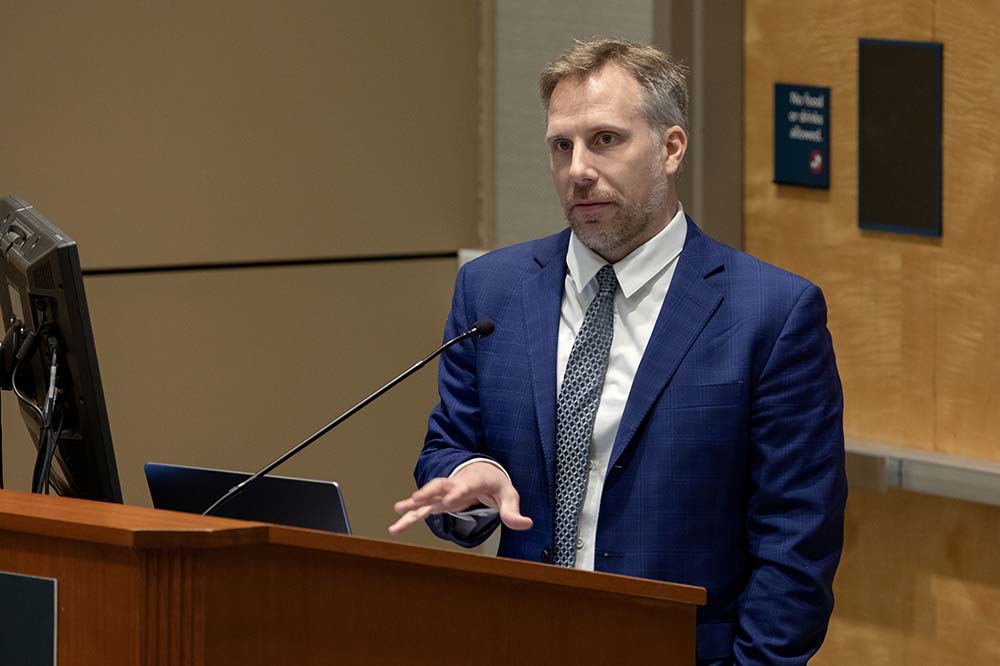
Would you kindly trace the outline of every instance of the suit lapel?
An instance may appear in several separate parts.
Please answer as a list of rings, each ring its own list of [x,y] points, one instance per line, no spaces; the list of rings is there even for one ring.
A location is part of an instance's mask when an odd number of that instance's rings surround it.
[[[708,240],[688,217],[687,238],[670,286],[633,382],[612,449],[609,466],[614,465],[626,448],[651,407],[672,377],[680,363],[722,301],[722,293],[706,282],[706,277],[722,267],[722,261]]]
[[[546,468],[546,484],[550,497],[554,498],[555,451],[556,372],[558,335],[561,307],[566,271],[565,259],[570,233],[568,229],[560,234],[541,240],[534,259],[541,267],[537,273],[526,280],[522,286],[522,301],[524,306],[527,341],[536,416],[543,456]]]

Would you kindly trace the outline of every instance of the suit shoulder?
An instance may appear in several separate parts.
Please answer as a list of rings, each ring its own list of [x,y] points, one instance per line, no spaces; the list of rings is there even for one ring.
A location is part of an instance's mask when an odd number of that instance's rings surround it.
[[[711,242],[723,258],[725,266],[725,272],[729,280],[768,291],[776,291],[797,297],[811,287],[819,288],[805,277],[764,261],[747,253],[712,240]]]
[[[467,280],[476,281],[499,279],[504,282],[517,281],[525,275],[538,270],[539,266],[537,259],[543,257],[553,260],[558,259],[560,245],[568,233],[564,231],[554,235],[501,248],[491,251],[470,261],[462,267]],[[565,246],[562,250],[563,258],[565,254]]]

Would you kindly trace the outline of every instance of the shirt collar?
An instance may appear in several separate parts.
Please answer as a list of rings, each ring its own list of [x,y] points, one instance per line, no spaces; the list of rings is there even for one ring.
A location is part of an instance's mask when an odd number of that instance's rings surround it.
[[[668,224],[655,236],[615,264],[614,269],[621,289],[626,298],[630,297],[677,257],[683,248],[687,230],[687,224],[682,205],[678,202],[678,211]],[[581,242],[573,232],[570,240],[566,260],[567,268],[577,292],[582,293],[585,288],[607,262],[600,256]]]

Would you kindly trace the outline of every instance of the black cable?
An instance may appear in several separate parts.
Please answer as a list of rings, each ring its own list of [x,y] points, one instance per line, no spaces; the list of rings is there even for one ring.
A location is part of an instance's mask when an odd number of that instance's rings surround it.
[[[17,352],[15,364],[12,373],[11,382],[12,388],[19,401],[33,410],[40,424],[44,421],[42,410],[39,405],[23,394],[18,387],[16,380],[18,371],[23,363],[31,357],[37,350],[37,343],[34,341],[39,339],[40,334],[46,331],[47,323],[44,322],[39,328],[37,333],[29,331]]]
[[[55,447],[52,424],[56,409],[57,379],[58,364],[56,351],[52,350],[49,377],[49,383],[44,404],[41,413],[41,426],[39,434],[38,449],[33,474],[32,492],[42,494],[44,491],[47,495],[48,479],[48,473],[51,467],[51,460]]]
[[[17,372],[21,366],[20,362],[16,364],[12,373],[12,386],[15,394],[19,401],[26,406],[31,408],[35,414],[40,426],[41,426],[43,419],[42,411],[40,407],[21,392],[16,383]]]
[[[43,467],[48,448],[49,436],[48,428],[42,427],[39,434],[37,449],[35,460],[32,473],[31,490],[32,493],[41,493],[44,487],[42,472]]]
[[[31,400],[21,392],[16,383],[17,373],[23,363],[36,353],[38,342],[51,326],[44,318],[37,331],[28,331],[26,336],[16,353],[14,367],[12,371],[11,383],[13,391],[21,403],[31,408],[34,412],[41,426],[44,420],[43,412],[40,406]],[[56,360],[53,354],[53,363]]]
[[[40,428],[38,445],[39,449],[36,458],[32,476],[32,492],[41,492],[39,483],[45,443],[47,439],[47,429],[44,422],[44,417],[41,408],[22,393],[18,387],[16,382],[18,371],[21,366],[21,361],[17,361],[12,372],[11,383],[13,391],[20,402],[24,405],[32,410],[37,420]]]
[[[4,489],[4,484],[3,477],[4,479],[3,468],[3,437],[2,418],[0,418],[0,490]]]
[[[0,343],[0,372],[2,383],[0,383],[0,387],[5,388],[8,383],[13,384],[13,375],[9,379],[6,375],[9,359],[13,357],[13,347],[18,343],[21,329],[21,322],[12,316],[11,326],[6,331],[3,339]],[[0,418],[0,490],[4,489],[3,448],[3,435],[2,418]]]
[[[2,419],[0,419],[0,490],[4,489],[3,458],[3,438]],[[1,225],[5,224],[9,219],[13,215],[14,211],[10,211],[0,224]],[[13,386],[13,374],[12,372],[11,382]]]
[[[64,413],[60,412],[58,424],[54,431],[49,430],[49,441],[47,444],[45,452],[45,458],[41,472],[43,484],[44,494],[48,495],[50,487],[50,475],[53,459],[59,443],[63,426],[64,418]]]

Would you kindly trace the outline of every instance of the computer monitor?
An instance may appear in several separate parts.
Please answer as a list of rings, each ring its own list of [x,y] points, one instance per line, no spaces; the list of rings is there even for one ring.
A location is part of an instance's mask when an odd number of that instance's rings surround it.
[[[5,404],[14,403],[6,397],[16,395],[20,411],[38,453],[33,479],[33,491],[47,491],[51,486],[59,495],[121,503],[122,497],[76,243],[19,197],[9,196],[0,200],[0,312],[3,318],[4,339],[0,354],[0,386],[12,392],[3,394]]]

